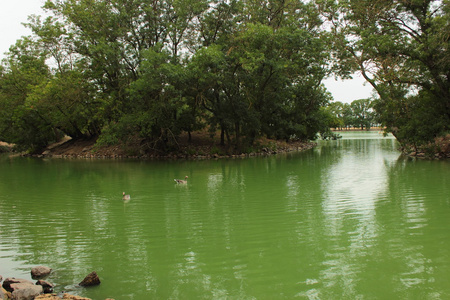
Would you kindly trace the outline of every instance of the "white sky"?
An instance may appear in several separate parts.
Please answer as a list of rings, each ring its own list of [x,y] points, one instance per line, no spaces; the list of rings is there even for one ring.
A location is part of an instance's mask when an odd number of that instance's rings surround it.
[[[339,80],[337,81],[332,78],[325,80],[324,83],[329,92],[333,95],[334,100],[346,103],[350,103],[355,100],[364,99],[371,97],[373,89],[371,85],[364,80],[362,76],[358,74],[354,74],[352,79],[343,81]]]
[[[8,51],[9,47],[15,43],[17,39],[31,34],[31,31],[21,24],[27,22],[27,17],[32,14],[39,15],[45,14],[41,8],[44,4],[46,0],[0,0],[0,60],[5,57],[4,53]],[[325,85],[331,93],[336,101],[339,101],[349,103],[355,100],[371,97],[372,89],[369,84],[364,85],[364,79],[356,74],[353,80],[340,81],[336,81],[332,78],[325,81]]]
[[[44,4],[46,0],[0,0],[0,57],[1,59],[5,57],[4,53],[8,51],[10,46],[23,36],[28,36],[32,32],[21,24],[27,22],[27,17],[32,14],[39,15],[43,15],[44,13],[41,8]]]

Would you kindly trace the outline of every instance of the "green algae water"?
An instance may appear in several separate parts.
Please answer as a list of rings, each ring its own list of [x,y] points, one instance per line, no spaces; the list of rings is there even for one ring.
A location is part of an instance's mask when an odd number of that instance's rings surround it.
[[[398,145],[392,137],[384,137],[376,132],[358,133],[343,133],[342,140],[322,142],[314,150],[268,157],[191,161],[75,160],[0,157],[0,276],[30,279],[30,267],[44,264],[54,270],[48,280],[56,285],[55,289],[98,300],[109,298],[123,299],[450,299],[450,163],[446,161],[416,160],[403,157],[397,150]],[[102,283],[94,288],[81,288],[76,285],[92,270],[98,273]],[[189,176],[187,185],[176,185],[174,179]],[[126,204],[122,199],[122,191],[132,196]]]

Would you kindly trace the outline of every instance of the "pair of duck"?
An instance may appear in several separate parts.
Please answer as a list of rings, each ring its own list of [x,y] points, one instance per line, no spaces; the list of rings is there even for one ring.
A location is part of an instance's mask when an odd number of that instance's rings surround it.
[[[188,175],[187,177],[186,175],[184,180],[178,179],[174,179],[174,181],[178,184],[187,184]],[[130,200],[131,198],[129,194],[125,194],[125,192],[123,192],[123,195],[122,200]]]

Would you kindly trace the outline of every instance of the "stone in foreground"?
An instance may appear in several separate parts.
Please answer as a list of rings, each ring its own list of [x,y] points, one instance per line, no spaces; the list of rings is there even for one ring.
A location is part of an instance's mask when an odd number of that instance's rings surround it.
[[[79,283],[79,285],[85,287],[98,285],[100,284],[100,280],[96,272],[94,272],[96,271],[92,272],[84,278],[82,282]]]
[[[66,293],[67,294],[64,294],[62,299],[67,300],[91,300],[90,298],[86,298],[78,296],[71,295]]]
[[[90,298],[86,298],[78,296],[76,296],[65,293],[63,296],[63,298],[60,297],[55,294],[51,294],[41,295],[35,298],[35,300],[91,300]]]
[[[42,294],[44,295],[39,295],[39,296],[34,299],[36,300],[61,300],[61,298],[56,295],[58,294]]]
[[[43,293],[43,289],[42,286],[36,285],[28,285],[21,288],[15,289],[12,293],[12,299],[15,300],[32,300],[36,298],[38,296]]]
[[[53,292],[54,285],[51,283],[47,281],[43,280],[38,280],[36,283],[36,285],[38,285],[42,286],[45,294],[48,294]]]
[[[30,281],[25,279],[15,278],[6,278],[3,283],[3,285],[2,285],[5,290],[9,292],[13,292],[17,289],[22,289],[26,287],[27,286],[34,286],[33,282]]]
[[[51,273],[52,269],[48,267],[42,266],[39,266],[32,268],[31,273],[32,278],[34,279],[38,279],[43,278],[47,276]]]
[[[5,290],[4,288],[0,288],[0,300],[5,300],[10,298],[10,293]]]

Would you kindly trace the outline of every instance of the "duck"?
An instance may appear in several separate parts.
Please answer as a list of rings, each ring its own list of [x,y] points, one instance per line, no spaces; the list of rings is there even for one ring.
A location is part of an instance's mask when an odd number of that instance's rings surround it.
[[[125,192],[123,192],[123,195],[122,200],[130,200],[130,195],[129,194],[125,194]]]
[[[174,179],[174,181],[178,184],[185,184],[187,183],[188,175],[187,177],[186,175],[184,180],[178,179]]]

